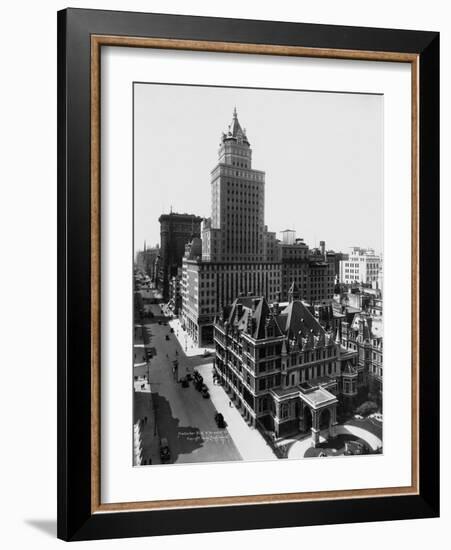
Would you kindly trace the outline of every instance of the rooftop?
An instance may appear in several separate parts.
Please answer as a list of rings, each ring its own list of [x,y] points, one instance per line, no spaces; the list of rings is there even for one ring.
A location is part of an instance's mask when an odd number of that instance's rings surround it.
[[[322,387],[319,387],[307,393],[300,392],[301,399],[314,409],[317,409],[327,404],[327,405],[332,404],[338,402],[336,396]]]

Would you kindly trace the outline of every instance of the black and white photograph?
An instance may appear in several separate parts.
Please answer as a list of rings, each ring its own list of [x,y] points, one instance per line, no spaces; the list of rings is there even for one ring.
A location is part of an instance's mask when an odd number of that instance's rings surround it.
[[[140,466],[164,464],[339,457],[383,453],[383,95],[145,83],[133,83],[134,242],[133,465]]]

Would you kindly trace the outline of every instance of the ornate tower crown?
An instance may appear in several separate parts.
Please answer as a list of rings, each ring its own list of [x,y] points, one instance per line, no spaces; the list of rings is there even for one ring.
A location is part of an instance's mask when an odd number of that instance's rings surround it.
[[[229,141],[233,141],[240,144],[246,144],[248,147],[250,144],[247,138],[245,129],[243,130],[240,124],[238,119],[236,107],[234,107],[232,122],[228,127],[228,131],[222,134],[222,142]]]

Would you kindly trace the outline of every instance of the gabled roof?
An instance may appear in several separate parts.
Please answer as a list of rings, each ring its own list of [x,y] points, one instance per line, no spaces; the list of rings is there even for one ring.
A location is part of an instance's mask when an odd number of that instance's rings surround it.
[[[311,350],[335,344],[334,334],[326,332],[305,304],[298,300],[291,302],[279,313],[275,314],[264,297],[249,296],[236,298],[230,309],[226,309],[227,324],[235,330],[244,331],[257,340],[265,339],[267,335],[267,330],[271,328],[271,337],[286,336],[289,350],[299,349],[304,350]]]

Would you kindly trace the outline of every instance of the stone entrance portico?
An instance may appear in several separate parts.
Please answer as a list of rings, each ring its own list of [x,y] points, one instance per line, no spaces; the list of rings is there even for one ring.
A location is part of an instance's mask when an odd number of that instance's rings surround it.
[[[287,433],[286,426],[290,427],[292,431],[307,432],[310,428],[312,437],[312,446],[316,446],[319,442],[319,438],[321,430],[328,430],[328,437],[334,437],[337,423],[337,408],[338,400],[335,395],[320,385],[312,385],[308,383],[304,383],[295,387],[271,391],[275,406],[274,415],[274,431],[276,437],[280,437],[283,432]]]
[[[311,418],[312,445],[316,447],[319,442],[319,434],[322,429],[327,429],[329,437],[335,437],[335,427],[337,424],[337,408],[338,400],[336,396],[321,386],[312,386],[306,384],[300,386],[301,390],[299,395],[301,402],[301,412],[299,420],[299,430],[304,432],[308,430],[310,422],[307,421]]]

